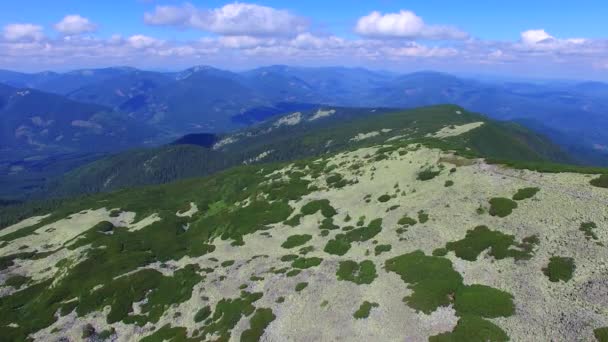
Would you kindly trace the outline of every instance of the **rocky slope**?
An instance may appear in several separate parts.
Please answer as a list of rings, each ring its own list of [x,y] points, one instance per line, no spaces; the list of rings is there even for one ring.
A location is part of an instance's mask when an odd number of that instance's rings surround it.
[[[608,190],[602,187],[604,177],[579,173],[543,173],[486,163],[483,159],[465,158],[435,144],[410,143],[405,137],[387,137],[386,141],[287,164],[240,166],[210,177],[92,196],[68,202],[44,215],[31,217],[0,231],[0,336],[9,341],[34,340],[198,341],[202,340],[281,341],[340,340],[474,341],[605,340],[608,323],[608,211]],[[438,128],[429,138],[441,141],[482,129],[483,122]]]

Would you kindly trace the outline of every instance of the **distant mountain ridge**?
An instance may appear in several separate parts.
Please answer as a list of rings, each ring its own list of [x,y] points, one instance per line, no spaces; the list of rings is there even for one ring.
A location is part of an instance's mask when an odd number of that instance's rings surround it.
[[[74,100],[107,106],[132,118],[176,135],[205,131],[218,133],[236,129],[291,110],[290,104],[320,104],[349,107],[378,107],[407,108],[448,103],[453,103],[500,120],[516,120],[522,122],[536,122],[533,129],[546,128],[540,133],[553,134],[559,144],[573,153],[581,156],[579,163],[608,165],[608,132],[602,127],[608,127],[608,84],[597,82],[563,82],[481,81],[430,71],[401,74],[375,71],[359,68],[329,67],[312,68],[275,65],[242,72],[233,72],[206,66],[196,66],[180,72],[165,73],[139,70],[127,67],[79,70],[66,73],[47,72],[32,74],[0,71],[0,83],[29,87],[62,95]]]

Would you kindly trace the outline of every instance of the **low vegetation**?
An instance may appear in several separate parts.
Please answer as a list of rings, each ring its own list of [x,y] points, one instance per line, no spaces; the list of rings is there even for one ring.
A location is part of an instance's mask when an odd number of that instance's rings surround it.
[[[548,278],[552,282],[557,282],[561,281],[568,282],[572,277],[574,273],[575,269],[575,263],[573,258],[567,257],[563,257],[555,256],[550,258],[548,265],[544,269],[543,267],[543,272]]]
[[[531,198],[535,196],[540,190],[540,188],[536,187],[526,187],[528,188],[523,188],[518,190],[516,194],[512,197],[513,199],[514,200],[519,201]]]
[[[353,315],[354,319],[363,319],[368,318],[372,308],[378,307],[379,305],[380,304],[374,302],[364,301]]]
[[[490,215],[499,217],[503,218],[511,214],[514,209],[518,207],[517,203],[511,199],[505,198],[492,198],[489,202],[491,207],[489,211]]]
[[[342,261],[339,263],[339,267],[336,273],[338,280],[350,281],[355,283],[359,285],[364,284],[371,284],[373,280],[377,278],[376,268],[374,263],[369,260],[365,260],[360,263],[353,261],[348,260],[346,261]]]
[[[303,245],[305,244],[312,239],[312,236],[308,234],[305,234],[301,235],[295,235],[289,236],[285,242],[280,246],[287,249],[288,249]]]
[[[482,252],[488,249],[488,254],[498,260],[506,258],[513,258],[517,260],[524,259],[524,260],[532,258],[534,248],[539,242],[537,237],[533,236],[523,239],[521,243],[516,243],[514,236],[491,230],[486,226],[478,226],[471,230],[467,231],[465,238],[461,240],[447,243],[445,247],[446,251],[454,251],[457,257],[470,261],[475,261]]]

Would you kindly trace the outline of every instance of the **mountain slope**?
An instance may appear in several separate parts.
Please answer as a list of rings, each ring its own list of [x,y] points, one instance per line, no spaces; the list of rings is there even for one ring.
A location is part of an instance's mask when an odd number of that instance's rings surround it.
[[[0,86],[0,116],[2,120],[0,124],[0,142],[4,149],[11,149],[13,153],[21,151],[25,153],[38,152],[47,153],[73,151],[109,151],[139,144],[155,133],[152,128],[142,125],[122,116],[106,107],[73,101],[61,96],[32,89],[18,89],[6,86]]]
[[[67,201],[0,231],[0,282],[0,333],[7,341],[73,339],[163,340],[170,337],[194,341],[211,340],[279,340],[287,336],[295,340],[397,340],[420,341],[591,340],[608,325],[605,280],[608,236],[605,208],[608,192],[591,184],[597,176],[569,173],[544,174],[526,170],[515,170],[456,155],[450,149],[467,153],[472,133],[494,125],[455,107],[441,107],[366,119],[378,123],[362,132],[355,119],[333,135],[339,143],[341,134],[355,140],[330,154],[291,163],[240,166],[209,177],[156,186],[130,189]],[[425,145],[378,130],[389,119],[411,122],[400,134],[422,134]],[[304,147],[327,142],[328,133],[302,137]],[[456,118],[457,122],[440,122],[437,117]]]
[[[280,162],[321,155],[345,149],[380,143],[389,140],[435,144],[447,141],[462,154],[485,156],[489,158],[510,160],[567,162],[569,158],[549,141],[517,125],[494,122],[480,115],[468,112],[458,106],[435,106],[407,111],[388,109],[360,109],[333,107],[325,107],[303,112],[298,112],[275,118],[255,127],[218,138],[213,149],[189,145],[179,146],[171,145],[155,149],[130,151],[102,159],[74,170],[50,186],[47,192],[54,197],[102,191],[109,191],[136,185],[159,184],[187,177],[204,176],[232,166],[264,162]],[[479,127],[463,134],[438,139],[429,135],[446,127],[477,123],[484,123]]]

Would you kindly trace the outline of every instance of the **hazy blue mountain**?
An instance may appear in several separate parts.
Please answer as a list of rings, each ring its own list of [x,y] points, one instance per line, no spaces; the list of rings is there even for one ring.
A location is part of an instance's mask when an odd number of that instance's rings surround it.
[[[8,155],[46,154],[89,151],[111,151],[141,144],[147,139],[155,136],[156,131],[152,128],[135,121],[106,107],[95,104],[83,103],[71,100],[62,96],[28,88],[19,89],[4,85],[0,85],[0,144],[2,148],[2,160]]]
[[[308,109],[310,104],[344,106],[408,108],[449,103],[456,104],[473,111],[482,112],[495,119],[525,122],[547,134],[569,151],[587,151],[580,156],[580,162],[608,165],[608,132],[602,127],[608,127],[608,84],[598,82],[502,80],[497,78],[480,80],[431,71],[406,74],[398,74],[355,68],[332,67],[312,68],[275,65],[242,72],[232,72],[205,66],[199,66],[172,73],[149,72],[128,68],[112,68],[75,71],[61,74],[51,73],[28,74],[0,71],[0,79],[12,84],[24,84],[30,87],[67,95],[73,100],[102,105],[126,114],[137,122],[148,124],[175,136],[203,131],[219,133],[241,128],[283,113]]]

